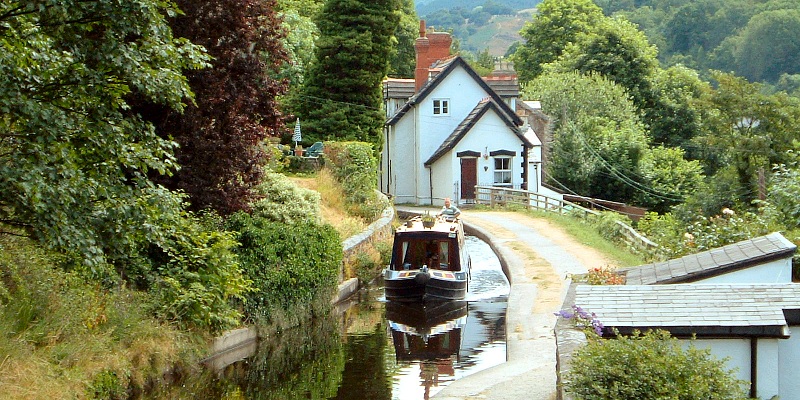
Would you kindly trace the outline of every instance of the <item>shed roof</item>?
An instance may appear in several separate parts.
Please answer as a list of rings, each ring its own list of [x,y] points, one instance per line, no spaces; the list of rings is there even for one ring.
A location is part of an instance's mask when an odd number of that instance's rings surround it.
[[[636,330],[664,329],[677,336],[720,337],[789,337],[788,324],[798,324],[797,312],[800,308],[800,285],[789,283],[777,284],[700,284],[607,286],[579,285],[575,286],[575,303],[594,313],[607,329],[616,328],[624,335]]]
[[[626,277],[626,283],[630,285],[641,285],[683,283],[688,283],[750,267],[782,258],[790,257],[795,251],[797,246],[775,231],[768,235],[754,238],[706,251],[662,262],[642,265],[623,271]]]

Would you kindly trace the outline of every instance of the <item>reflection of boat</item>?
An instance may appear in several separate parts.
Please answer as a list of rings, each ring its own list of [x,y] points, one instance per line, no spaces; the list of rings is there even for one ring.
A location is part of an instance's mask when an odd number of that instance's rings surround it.
[[[423,303],[410,303],[390,302],[386,303],[386,312],[397,361],[419,361],[420,375],[424,389],[424,399],[429,399],[431,387],[438,386],[443,382],[442,376],[455,376],[454,364],[458,361],[461,349],[463,330],[466,324],[468,307],[465,301],[453,301],[449,302]]]
[[[463,300],[467,291],[470,274],[470,258],[465,248],[463,226],[460,219],[451,217],[446,218],[439,216],[431,227],[425,227],[421,218],[416,217],[408,221],[396,230],[390,265],[384,270],[385,294],[387,300],[402,301],[441,300]]]

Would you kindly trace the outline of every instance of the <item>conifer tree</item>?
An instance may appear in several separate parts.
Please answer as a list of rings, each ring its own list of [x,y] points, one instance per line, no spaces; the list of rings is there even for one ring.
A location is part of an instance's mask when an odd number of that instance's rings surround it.
[[[399,22],[400,1],[396,0],[328,0],[317,23],[320,30],[315,59],[306,74],[305,86],[297,100],[296,113],[303,123],[303,142],[331,140],[353,140],[373,143],[379,148],[384,115],[382,108],[381,83],[387,72],[393,43],[393,36]]]

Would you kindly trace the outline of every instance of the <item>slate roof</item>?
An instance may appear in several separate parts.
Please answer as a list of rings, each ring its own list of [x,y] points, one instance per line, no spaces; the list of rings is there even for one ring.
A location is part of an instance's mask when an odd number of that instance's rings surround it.
[[[520,93],[519,84],[516,77],[484,77],[483,79],[500,97],[507,98],[518,98]]]
[[[384,98],[401,99],[408,99],[414,95],[415,91],[415,79],[399,79],[393,78],[383,81],[383,94]]]
[[[478,104],[444,141],[428,160],[424,164],[426,167],[431,165],[454,147],[471,129],[489,109],[494,109],[504,122],[515,135],[520,138],[527,147],[532,147],[533,145],[524,135],[516,125],[510,120],[506,114],[501,111],[497,103],[489,98],[480,101]]]
[[[508,105],[504,103],[499,95],[459,56],[456,56],[442,61],[432,67],[431,71],[440,71],[423,86],[416,95],[412,97],[399,109],[397,113],[386,121],[386,125],[395,125],[412,107],[421,102],[453,71],[460,66],[481,86],[498,105],[502,111],[517,126],[521,125],[522,121]]]
[[[647,264],[622,271],[626,278],[626,285],[648,285],[657,284],[688,283],[750,267],[790,256],[795,252],[797,246],[785,238],[780,233],[776,232],[768,235],[755,238],[706,251],[663,262]]]
[[[668,330],[675,336],[686,337],[695,334],[699,337],[789,337],[788,325],[800,325],[800,285],[791,283],[777,284],[713,284],[703,285],[689,284],[667,285],[609,285],[605,286],[579,285],[575,286],[575,304],[583,307],[586,311],[595,313],[597,319],[603,323],[609,332],[612,327],[618,329],[621,334],[629,334],[636,329],[643,331],[654,328]]]

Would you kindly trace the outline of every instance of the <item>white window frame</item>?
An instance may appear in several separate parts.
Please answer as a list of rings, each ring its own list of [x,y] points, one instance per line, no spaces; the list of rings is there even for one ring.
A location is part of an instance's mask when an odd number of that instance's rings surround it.
[[[433,99],[433,115],[438,116],[445,116],[450,114],[450,110],[449,99],[443,98]]]
[[[494,186],[513,187],[513,157],[507,156],[495,156],[494,158],[493,184]],[[498,162],[501,162],[500,168],[498,168]],[[501,165],[506,163],[508,165]],[[507,169],[501,168],[506,167]]]

